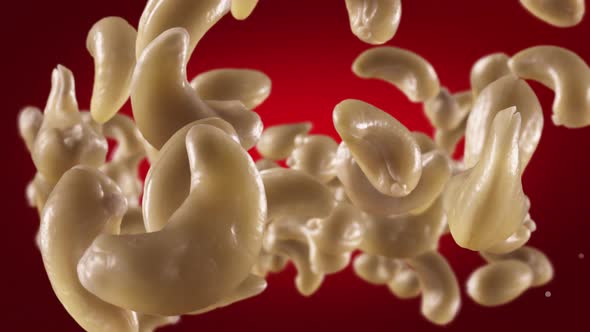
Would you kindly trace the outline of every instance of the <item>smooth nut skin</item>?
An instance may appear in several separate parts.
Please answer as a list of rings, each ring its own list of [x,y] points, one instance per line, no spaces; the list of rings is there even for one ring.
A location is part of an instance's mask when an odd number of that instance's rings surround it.
[[[536,95],[530,86],[524,81],[519,79],[512,75],[507,75],[491,83],[480,93],[475,102],[467,122],[465,137],[465,147],[464,160],[466,167],[473,167],[479,160],[485,144],[485,140],[491,129],[494,118],[501,110],[514,106],[521,117],[521,124],[518,143],[521,173],[525,169],[533,155],[540,139],[544,122],[542,108]]]
[[[259,0],[232,0],[231,5],[231,13],[234,18],[238,20],[243,20],[250,16],[257,4]]]
[[[204,102],[213,110],[214,110],[217,116],[231,124],[234,128],[244,149],[249,150],[257,143],[262,133],[263,128],[263,124],[259,115],[256,113],[249,110],[239,101],[220,101],[208,100]]]
[[[265,158],[272,160],[281,160],[287,158],[292,152],[295,147],[295,138],[300,135],[305,135],[311,130],[312,126],[310,122],[303,122],[301,123],[297,123],[273,126],[266,128],[262,134],[256,147],[259,153]]]
[[[437,75],[432,65],[420,56],[410,51],[398,48],[386,46],[372,48],[366,51],[357,57],[352,66],[352,70],[358,77],[366,79],[379,79],[387,82],[395,86],[403,92],[411,102],[424,102],[434,97],[439,93],[440,85]]]
[[[138,33],[136,45],[136,56],[138,59],[151,42],[164,32],[168,30],[176,27],[185,29],[190,35],[190,41],[187,45],[187,55],[191,54],[198,43],[208,30],[230,11],[230,0],[149,0],[141,16],[138,27]]]
[[[381,256],[362,253],[355,258],[353,262],[353,268],[356,275],[363,280],[374,285],[384,285],[390,282],[400,267],[399,263],[394,259]]]
[[[266,216],[266,202],[261,179],[251,158],[238,143],[220,129],[207,125],[195,125],[187,132],[185,140],[172,140],[169,144],[186,145],[191,174],[191,180],[183,185],[190,188],[190,192],[182,204],[172,215],[163,229],[152,233],[119,236],[103,234],[95,239],[78,264],[78,275],[85,288],[110,303],[139,312],[167,316],[190,312],[205,308],[222,300],[247,278],[258,257],[261,248],[263,227]],[[152,170],[154,178],[162,168],[160,161],[168,158],[161,157]]]
[[[546,284],[553,279],[554,271],[552,264],[545,254],[535,248],[528,246],[524,246],[512,252],[501,255],[497,255],[486,252],[481,255],[489,262],[493,262],[505,260],[516,260],[527,264],[533,270],[533,279],[531,283],[531,287],[538,287]]]
[[[469,111],[469,108],[461,108],[455,97],[445,88],[441,88],[437,96],[429,100],[424,103],[424,111],[431,124],[437,129],[448,130],[457,129]]]
[[[448,220],[450,231],[455,241],[459,246],[476,251],[482,251],[507,238],[517,231],[525,218],[528,208],[528,201],[522,189],[518,142],[521,122],[521,117],[513,106],[498,113],[495,117],[490,130],[487,135],[481,156],[477,165],[451,178],[446,188],[444,196],[444,204],[448,214]]]
[[[290,168],[304,172],[324,184],[329,182],[336,177],[335,162],[336,153],[338,146],[335,140],[328,136],[324,135],[301,135],[296,137],[295,142],[295,146],[286,163]]]
[[[526,264],[515,260],[509,259],[490,263],[487,265],[479,268],[470,275],[467,282],[467,294],[477,303],[484,306],[498,306],[512,301],[518,297],[531,286],[533,278],[533,273],[530,267]]]
[[[434,137],[435,143],[442,149],[447,152],[451,156],[454,154],[457,144],[464,136],[467,124],[468,116],[471,111],[473,103],[473,93],[470,91],[465,91],[454,94],[453,97],[457,103],[460,110],[460,114],[464,114],[464,117],[456,128],[449,130],[436,129]]]
[[[346,0],[346,5],[349,17],[349,21],[352,32],[361,40],[369,44],[377,45],[383,44],[392,39],[397,31],[400,22],[402,10],[401,0]]]
[[[180,320],[180,317],[176,316],[170,316],[172,317],[164,316],[150,315],[146,314],[136,313],[139,326],[138,327],[138,332],[151,332],[155,331],[159,328],[165,326],[177,324]]]
[[[43,122],[43,115],[40,109],[36,107],[31,106],[27,106],[20,111],[18,115],[18,125],[19,133],[25,145],[29,152],[31,152],[37,136]]]
[[[77,265],[84,252],[96,237],[103,232],[118,233],[121,220],[127,208],[126,200],[114,182],[94,168],[78,166],[68,171],[63,175],[51,194],[41,216],[40,239],[40,249],[47,274],[57,297],[74,320],[87,331],[96,332],[106,331],[131,332],[137,331],[137,323],[132,312],[105,302],[86,290],[78,280]]]
[[[474,97],[477,97],[483,89],[496,80],[511,73],[508,63],[510,59],[505,53],[492,53],[477,60],[471,68],[470,77],[470,83],[472,92]]]
[[[418,184],[412,192],[403,197],[393,197],[380,193],[374,188],[351,155],[346,145],[341,142],[337,157],[337,172],[338,178],[342,183],[348,199],[361,210],[376,216],[386,216],[403,214],[424,209],[431,205],[444,190],[445,186],[451,175],[451,166],[448,158],[443,152],[436,150],[424,154],[422,158],[422,174]]]
[[[221,308],[246,299],[256,296],[260,294],[265,290],[267,286],[267,282],[262,278],[258,276],[251,274],[235,289],[227,296],[220,301],[204,309],[198,310],[189,314],[196,315],[205,313],[216,309]]]
[[[269,77],[261,71],[250,69],[221,68],[204,72],[195,77],[191,82],[191,86],[196,90],[198,95],[204,100],[240,101],[248,110],[256,108],[269,97],[271,90],[271,81]]]
[[[520,0],[520,2],[532,15],[545,22],[556,27],[565,28],[575,26],[581,22],[585,13],[585,0]]]
[[[552,108],[553,112],[552,119],[555,125],[562,125],[569,128],[578,128],[590,125],[590,69],[585,61],[572,51],[556,46],[536,46],[524,50],[514,55],[510,60],[509,65],[512,71],[521,78],[535,80],[556,92]]]
[[[88,51],[94,59],[95,72],[93,89],[90,110],[93,119],[99,123],[104,123],[117,113],[129,97],[131,80],[136,61],[135,44],[137,37],[137,32],[128,22],[119,17],[106,17],[94,24],[87,36],[86,45]]]
[[[533,222],[530,219],[530,215],[527,215],[523,223],[516,232],[506,239],[500,242],[495,244],[491,247],[485,250],[487,253],[496,254],[504,254],[512,252],[520,248],[527,243],[531,236],[532,231],[529,226],[528,221]]]
[[[372,185],[382,194],[394,197],[404,197],[413,191],[418,184],[422,171],[420,149],[410,131],[402,124],[390,115],[367,103],[357,100],[350,99],[340,102],[335,108],[333,114],[333,120],[335,128],[350,151],[356,162]]]
[[[410,268],[404,263],[400,263],[398,268],[395,272],[392,279],[387,283],[387,286],[392,293],[397,297],[401,299],[409,299],[414,298],[420,295],[421,291],[420,282],[417,275],[415,271]]]
[[[370,217],[365,218],[363,239],[359,247],[363,251],[370,254],[388,257],[389,258],[412,258],[438,248],[438,241],[443,231],[446,224],[446,216],[440,199],[429,208],[420,214],[414,215],[410,214],[401,216],[381,217]]]
[[[437,145],[436,144],[431,137],[424,133],[417,131],[413,131],[412,134],[415,140],[419,147],[422,154],[424,154],[432,151],[437,149]]]

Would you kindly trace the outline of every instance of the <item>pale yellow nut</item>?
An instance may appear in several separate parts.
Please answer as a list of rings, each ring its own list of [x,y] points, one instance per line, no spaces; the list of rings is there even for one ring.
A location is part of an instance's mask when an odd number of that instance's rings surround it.
[[[86,290],[78,280],[77,265],[84,252],[96,237],[103,232],[117,233],[121,219],[127,208],[126,200],[114,182],[94,168],[77,166],[63,175],[50,196],[41,217],[40,240],[40,247],[46,271],[56,295],[67,311],[83,329],[93,332],[111,331],[124,332],[136,332],[138,324],[132,312],[105,302]]]
[[[244,149],[248,150],[255,146],[262,134],[263,126],[260,116],[256,113],[249,110],[239,101],[218,101],[208,100],[204,102],[214,110],[218,117],[219,117],[231,124],[234,128]]]
[[[469,108],[461,108],[456,98],[445,88],[441,88],[438,95],[424,103],[424,111],[431,124],[436,128],[442,130],[453,130],[460,126],[461,123],[469,111]]]
[[[518,142],[520,159],[520,169],[523,173],[535,151],[541,136],[544,121],[542,109],[539,101],[531,87],[524,81],[519,79],[513,75],[507,75],[488,85],[478,96],[472,108],[467,124],[465,136],[465,147],[464,160],[466,168],[473,167],[478,163],[484,147],[486,138],[491,130],[493,120],[497,113],[505,109],[514,106],[521,119],[521,123]]]
[[[326,217],[330,214],[334,206],[335,202],[333,195],[330,189],[310,176],[300,171],[282,168],[272,168],[260,172],[265,189],[268,209],[268,219],[272,220],[279,217],[321,218]]]
[[[520,3],[533,15],[539,19],[551,25],[562,28],[572,27],[580,23],[584,17],[585,11],[585,0],[520,0]]]
[[[410,268],[404,263],[400,263],[398,268],[395,272],[392,279],[387,283],[387,286],[392,293],[397,297],[401,299],[409,299],[414,298],[420,295],[421,290],[420,286],[420,282],[417,275],[415,271]]]
[[[413,102],[423,102],[435,97],[439,93],[440,85],[436,72],[430,63],[420,56],[410,51],[393,47],[384,46],[370,49],[359,55],[353,63],[352,70],[358,77],[366,79],[379,79],[387,82],[395,86],[399,89]]]
[[[517,231],[524,219],[528,211],[527,199],[522,189],[518,142],[521,123],[521,115],[517,113],[514,106],[498,113],[495,117],[487,136],[479,161],[474,167],[451,178],[443,195],[445,207],[447,211],[449,227],[454,240],[461,247],[476,251],[482,251],[507,238]]]
[[[410,131],[402,124],[389,114],[365,102],[350,99],[340,102],[335,108],[333,114],[333,120],[335,128],[350,151],[356,162],[372,185],[382,194],[397,197],[402,197],[411,193],[417,187],[422,171],[420,149]]]
[[[369,216],[365,219],[364,226],[365,231],[359,248],[366,253],[393,258],[412,258],[438,248],[438,241],[443,232],[446,221],[446,217],[441,200],[437,200],[434,204],[425,211],[417,215],[409,214],[400,216],[380,217]]]
[[[430,206],[443,191],[451,175],[451,165],[448,158],[443,152],[436,150],[426,153],[421,157],[422,167],[422,174],[417,185],[412,192],[403,197],[392,197],[381,193],[374,188],[351,155],[346,145],[342,143],[338,149],[337,162],[337,171],[338,179],[342,182],[347,198],[360,209],[376,216],[389,216],[394,214],[398,215],[414,211],[422,210]]]
[[[353,262],[353,268],[356,275],[363,280],[374,285],[384,285],[391,281],[397,271],[401,267],[397,260],[381,256],[373,255],[365,253],[362,253],[356,257]]]
[[[321,183],[328,183],[336,177],[335,162],[336,153],[338,146],[335,140],[328,136],[324,135],[301,135],[296,137],[295,142],[295,146],[286,163],[290,168],[301,171],[313,177]]]
[[[195,89],[198,95],[204,100],[216,100],[231,101],[236,100],[241,102],[246,108],[250,110],[255,108],[261,104],[269,97],[271,90],[271,81],[269,77],[261,71],[250,69],[222,68],[204,72],[195,77],[191,82],[191,86]]]
[[[250,16],[257,4],[259,0],[232,0],[231,5],[231,13],[234,18],[238,20],[243,20]]]
[[[128,22],[119,17],[106,17],[94,24],[87,36],[86,45],[88,51],[94,60],[95,75],[90,110],[93,119],[99,123],[104,123],[120,110],[129,97],[131,80],[136,61],[135,44],[137,37],[137,32]]]
[[[238,139],[231,125],[218,118],[209,118],[202,120],[196,121],[185,126],[175,133],[160,152],[160,156],[150,169],[146,177],[142,206],[147,232],[154,232],[164,228],[172,216],[184,203],[191,190],[190,184],[192,173],[189,164],[189,157],[184,143],[187,132],[196,125],[210,125],[222,130],[237,143]]]
[[[187,55],[191,54],[198,43],[208,30],[230,11],[230,0],[149,0],[143,12],[139,22],[136,46],[136,55],[138,59],[152,41],[165,31],[176,27],[185,29],[190,35],[190,41],[187,45]]]
[[[556,92],[552,108],[553,112],[552,119],[555,125],[562,125],[569,128],[577,128],[590,125],[590,69],[585,61],[577,54],[569,50],[555,46],[536,46],[524,50],[514,55],[509,62],[510,69],[519,77],[537,81]]]
[[[400,22],[402,10],[401,0],[346,0],[346,5],[349,17],[349,21],[352,32],[361,40],[367,43],[375,45],[383,44],[392,39],[397,31]]]
[[[19,112],[18,117],[18,125],[19,133],[30,153],[33,149],[33,147],[38,133],[40,129],[43,122],[43,115],[39,109],[33,106],[29,106],[24,108]]]
[[[189,84],[186,77],[186,66],[188,59],[189,36],[186,30],[179,28],[174,28],[164,32],[149,45],[138,59],[133,75],[131,87],[131,98],[133,113],[137,126],[148,143],[159,150],[164,144],[178,129],[193,121],[216,116],[215,111],[199,98]]]
[[[502,77],[511,73],[508,63],[510,59],[505,53],[492,53],[477,60],[471,68],[470,77],[470,83],[472,92],[474,97],[477,97],[483,89],[493,82]]]
[[[496,306],[508,303],[512,301],[518,297],[531,286],[533,278],[533,273],[530,267],[526,264],[515,260],[509,259],[490,263],[474,271],[469,277],[467,281],[467,294],[477,303],[484,306]]]
[[[163,229],[152,233],[122,236],[102,234],[96,238],[78,263],[78,277],[85,288],[107,302],[142,313],[169,316],[200,310],[219,302],[228,296],[248,277],[261,249],[263,227],[266,216],[266,202],[261,179],[250,156],[230,136],[214,126],[197,124],[188,131],[185,138],[171,140],[162,150],[167,150],[168,144],[186,146],[191,178],[180,188],[173,188],[180,191],[190,190],[184,201],[172,215]],[[157,177],[162,168],[161,161],[177,157],[163,153],[152,169],[152,177]]]
[[[436,144],[431,137],[426,134],[422,132],[417,131],[413,131],[412,134],[415,140],[419,147],[422,154],[424,154],[434,150],[438,148]]]
[[[26,190],[26,195],[28,203],[30,207],[36,207],[40,216],[49,195],[53,189],[54,185],[47,182],[41,174],[37,172],[32,180],[28,184]]]
[[[533,279],[531,285],[533,287],[543,286],[553,279],[554,273],[554,269],[552,264],[545,254],[535,248],[528,246],[524,246],[512,252],[501,255],[497,255],[486,252],[481,255],[489,262],[514,259],[527,264],[533,270]]]
[[[520,248],[527,243],[531,236],[532,231],[530,227],[529,221],[535,223],[530,219],[530,215],[527,214],[523,223],[516,232],[506,239],[500,242],[495,244],[491,247],[485,250],[487,253],[496,254],[504,254],[512,252]]]
[[[51,88],[44,111],[44,120],[41,128],[54,128],[63,130],[75,125],[81,121],[76,95],[75,86],[75,82],[73,74],[69,69],[59,64],[52,72],[51,79]]]
[[[272,160],[281,160],[287,158],[292,152],[295,147],[295,138],[300,135],[305,135],[310,131],[312,126],[310,122],[299,123],[271,126],[264,130],[256,147],[259,153],[265,158]]]
[[[460,309],[461,301],[459,286],[455,275],[445,258],[438,253],[433,251],[412,259],[407,262],[416,273],[420,283],[420,287],[422,291],[421,308],[421,313],[430,321],[441,326],[447,324],[453,320]]]
[[[274,161],[268,159],[264,159],[264,158],[256,161],[256,163],[255,163],[258,170],[261,171],[268,169],[274,168],[278,168],[281,166]]]

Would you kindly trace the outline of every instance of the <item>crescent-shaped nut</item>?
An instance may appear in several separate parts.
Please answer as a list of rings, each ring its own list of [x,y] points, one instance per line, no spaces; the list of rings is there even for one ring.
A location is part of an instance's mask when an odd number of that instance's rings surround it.
[[[297,123],[273,126],[269,127],[264,130],[256,147],[259,153],[265,158],[272,160],[281,160],[287,158],[292,152],[295,147],[295,140],[297,136],[306,135],[311,130],[312,126],[310,122],[303,122],[301,123]]]
[[[445,88],[441,88],[438,95],[424,103],[424,111],[431,124],[438,129],[450,131],[457,128],[465,118],[470,109],[466,108],[460,106],[456,98]]]
[[[190,192],[180,207],[173,213],[165,227],[160,231],[143,234],[121,236],[102,234],[96,238],[78,263],[78,276],[84,287],[104,300],[124,308],[144,313],[169,316],[200,310],[221,301],[245,280],[257,259],[261,248],[263,227],[266,216],[266,202],[261,179],[251,158],[238,143],[220,129],[207,125],[194,125],[186,135],[185,141],[172,140],[169,144],[185,145],[190,167],[191,179],[183,186],[190,187]],[[161,157],[151,170],[154,178],[162,170]]]
[[[250,16],[257,4],[259,0],[232,0],[231,5],[231,13],[234,18],[238,20],[243,20]]]
[[[512,75],[507,75],[491,83],[480,93],[475,102],[467,122],[465,137],[465,149],[464,158],[465,166],[469,168],[475,166],[480,159],[485,144],[485,140],[491,129],[494,118],[500,111],[510,107],[515,106],[521,120],[518,143],[520,159],[520,170],[523,172],[535,151],[541,136],[544,121],[542,108],[538,99],[531,87],[524,81]]]
[[[467,294],[477,303],[484,306],[498,306],[512,301],[518,297],[531,286],[533,278],[533,273],[530,267],[526,264],[516,260],[509,259],[490,263],[474,271],[469,277],[467,283]]]
[[[400,263],[398,268],[395,272],[392,279],[387,283],[387,286],[392,293],[397,297],[401,299],[409,299],[414,298],[420,295],[421,291],[420,282],[417,275],[415,271],[410,268],[404,263]]]
[[[349,21],[351,30],[360,40],[373,45],[383,44],[392,39],[397,31],[401,18],[402,9],[401,0],[346,0],[346,5],[349,17]]]
[[[240,101],[246,108],[250,110],[255,108],[261,104],[269,97],[271,90],[271,80],[266,74],[258,70],[248,69],[221,68],[204,72],[195,77],[191,82],[191,86],[195,89],[198,95],[204,100]]]
[[[582,58],[572,51],[556,46],[536,46],[524,50],[514,55],[509,62],[510,69],[519,77],[538,81],[555,92],[555,98],[552,106],[553,110],[552,120],[555,125],[562,125],[569,128],[578,128],[590,125],[590,68]]]
[[[94,24],[87,36],[86,45],[88,51],[94,59],[95,75],[90,110],[93,119],[99,123],[104,123],[119,111],[129,97],[131,80],[136,61],[135,44],[137,37],[137,32],[128,22],[119,17],[106,17]]]
[[[295,142],[295,146],[286,163],[290,168],[301,171],[313,177],[320,182],[325,184],[336,178],[335,161],[336,153],[338,146],[335,140],[328,136],[324,135],[301,135],[296,137]]]
[[[263,124],[259,115],[256,113],[249,110],[239,101],[217,101],[209,100],[205,103],[214,110],[218,117],[219,117],[231,124],[234,128],[239,138],[241,144],[245,150],[250,150],[258,141],[262,133],[263,128]]]
[[[191,54],[198,43],[208,30],[230,11],[230,0],[149,0],[139,21],[136,48],[136,56],[138,59],[151,42],[167,30],[174,28],[184,28],[190,35],[190,42],[187,43],[187,55]]]
[[[436,252],[429,252],[408,261],[409,265],[416,273],[420,283],[420,287],[422,291],[421,312],[429,321],[439,325],[445,325],[454,319],[460,309],[461,301],[459,286],[455,275],[445,258]]]
[[[373,255],[365,253],[362,253],[356,257],[353,262],[353,268],[356,275],[360,278],[368,283],[375,285],[385,285],[393,278],[400,267],[400,265],[397,260],[381,256]]]
[[[501,255],[492,254],[487,252],[481,254],[488,262],[494,262],[504,260],[516,260],[527,264],[533,270],[533,279],[531,285],[533,287],[543,286],[553,279],[554,273],[554,269],[552,264],[545,254],[535,248],[528,246],[524,246],[512,252]]]
[[[447,186],[444,196],[444,202],[448,215],[449,227],[454,240],[459,246],[476,251],[482,251],[507,238],[517,231],[525,218],[528,210],[527,199],[523,192],[521,180],[521,171],[519,165],[519,136],[521,120],[521,115],[517,113],[514,106],[498,113],[495,117],[487,136],[479,161],[474,167],[451,178]]]
[[[553,26],[562,28],[573,27],[581,22],[585,13],[585,0],[520,0],[521,5],[534,16],[543,21]]]
[[[365,102],[350,99],[340,102],[335,108],[333,114],[333,120],[335,128],[350,151],[356,162],[373,186],[382,194],[397,197],[402,197],[411,193],[417,187],[422,171],[420,149],[413,136],[407,128],[389,114]]]
[[[411,102],[424,102],[434,97],[439,93],[440,85],[436,72],[430,63],[420,56],[410,51],[398,48],[386,46],[372,48],[366,51],[357,57],[352,66],[352,70],[358,77],[366,79],[379,79],[387,82],[395,86],[403,92]]]
[[[470,83],[473,97],[477,97],[483,89],[496,80],[511,73],[508,63],[510,59],[505,53],[493,53],[482,57],[475,62],[471,69],[470,76]]]
[[[88,331],[95,332],[105,331],[130,332],[137,332],[137,323],[132,312],[105,302],[86,290],[78,280],[77,265],[85,250],[102,231],[118,233],[119,225],[127,207],[126,200],[114,182],[94,168],[78,166],[68,171],[63,175],[51,194],[41,216],[40,239],[40,248],[48,277],[58,298],[68,312],[81,327]]]
[[[18,115],[18,123],[19,133],[30,153],[33,149],[35,141],[43,122],[43,115],[39,109],[35,107],[31,106],[27,106],[20,111]]]

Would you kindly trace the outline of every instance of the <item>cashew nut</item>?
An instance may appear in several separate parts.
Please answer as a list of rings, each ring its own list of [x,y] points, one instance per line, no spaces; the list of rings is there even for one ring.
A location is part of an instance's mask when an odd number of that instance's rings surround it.
[[[349,16],[350,27],[353,33],[361,40],[367,43],[375,45],[385,43],[393,38],[399,26],[402,11],[401,0],[346,0],[346,5]]]

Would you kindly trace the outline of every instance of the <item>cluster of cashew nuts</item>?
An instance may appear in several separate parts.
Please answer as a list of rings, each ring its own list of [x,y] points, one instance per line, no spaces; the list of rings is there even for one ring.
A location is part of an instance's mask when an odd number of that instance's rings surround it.
[[[266,287],[265,275],[281,271],[290,260],[298,271],[295,283],[299,292],[308,297],[320,287],[325,277],[347,267],[355,250],[361,251],[352,264],[357,275],[371,284],[386,285],[398,298],[422,297],[421,313],[434,324],[447,324],[457,315],[461,301],[459,284],[450,266],[437,250],[439,238],[449,232],[459,246],[481,253],[487,264],[475,271],[467,282],[467,294],[485,307],[508,303],[529,288],[546,284],[553,276],[552,265],[542,252],[525,245],[536,227],[529,214],[530,203],[522,188],[521,177],[539,142],[543,125],[542,108],[535,94],[524,79],[536,80],[554,90],[553,123],[574,128],[590,125],[590,67],[573,52],[554,46],[534,46],[511,56],[500,53],[485,56],[472,67],[471,90],[453,94],[441,86],[433,66],[412,51],[382,46],[367,50],[354,61],[353,72],[361,78],[384,80],[401,90],[410,101],[424,104],[424,111],[436,131],[434,140],[422,133],[412,132],[389,114],[359,100],[345,100],[334,107],[333,118],[341,143],[326,135],[310,135],[311,123],[284,124],[264,129],[260,118],[253,110],[269,96],[272,82],[263,72],[247,69],[219,69],[200,74],[189,84],[185,67],[200,38],[229,11],[238,20],[247,18],[258,0],[149,0],[136,30],[120,17],[109,17],[98,21],[88,33],[87,48],[95,61],[95,79],[90,112],[79,111],[72,72],[60,65],[53,71],[51,91],[44,112],[27,106],[19,115],[19,129],[38,171],[26,190],[30,205],[37,208],[42,220],[37,240],[52,288],[70,315],[87,331],[151,331],[162,325],[175,323],[180,315],[203,313],[261,293]],[[401,18],[400,0],[346,0],[352,32],[370,44],[383,44],[394,36]],[[522,1],[523,5],[535,15],[556,26],[571,26],[582,20],[584,1]],[[146,158],[152,164],[144,183],[138,178],[138,164]],[[459,140],[465,138],[464,158],[459,161],[450,158]],[[130,96],[134,120],[117,112]],[[255,146],[262,158],[255,163],[247,151]],[[109,161],[107,138],[118,141]],[[278,166],[283,159],[289,168]]]

